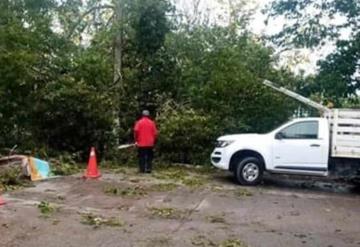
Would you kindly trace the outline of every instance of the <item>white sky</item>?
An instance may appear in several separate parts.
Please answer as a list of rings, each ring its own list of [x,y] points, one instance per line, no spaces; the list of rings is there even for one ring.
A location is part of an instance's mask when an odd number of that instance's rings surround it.
[[[250,22],[251,29],[255,35],[267,35],[274,34],[280,31],[285,23],[285,18],[279,18],[275,21],[270,22],[267,27],[264,22],[266,18],[261,12],[261,11],[265,6],[274,0],[171,0],[181,12],[185,14],[187,18],[195,18],[201,21],[204,16],[209,16],[210,19],[214,20],[218,23],[228,23],[229,19],[229,4],[246,3],[247,8],[255,9],[255,13],[252,20]],[[301,70],[305,71],[306,76],[307,75],[316,73],[316,65],[317,61],[333,51],[335,47],[332,45],[328,45],[319,50],[299,49],[276,54],[280,56],[280,65],[287,66],[296,73]],[[193,3],[198,3],[198,9],[194,8],[195,4]],[[107,2],[109,0],[100,0],[103,2]]]

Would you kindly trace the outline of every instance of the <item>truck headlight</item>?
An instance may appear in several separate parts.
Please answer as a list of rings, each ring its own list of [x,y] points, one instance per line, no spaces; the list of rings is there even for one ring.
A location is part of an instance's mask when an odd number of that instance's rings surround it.
[[[223,148],[228,146],[234,142],[233,140],[229,140],[225,141],[217,141],[215,145],[216,148]]]

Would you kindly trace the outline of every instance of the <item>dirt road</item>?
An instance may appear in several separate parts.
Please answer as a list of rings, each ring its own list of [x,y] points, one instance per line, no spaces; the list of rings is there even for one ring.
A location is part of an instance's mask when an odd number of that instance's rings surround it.
[[[65,177],[37,183],[34,187],[22,189],[3,195],[8,205],[0,207],[0,246],[8,247],[12,246],[31,247],[54,246],[104,246],[108,247],[115,246],[219,246],[223,247],[264,246],[322,246],[326,247],[351,246],[360,246],[360,192],[353,187],[341,184],[314,183],[305,181],[284,179],[267,179],[263,185],[251,189],[234,185],[229,174],[221,173],[201,175],[188,171],[162,171],[151,175],[139,176],[132,170],[122,170],[115,173],[106,172],[100,180],[86,181],[77,176]]]

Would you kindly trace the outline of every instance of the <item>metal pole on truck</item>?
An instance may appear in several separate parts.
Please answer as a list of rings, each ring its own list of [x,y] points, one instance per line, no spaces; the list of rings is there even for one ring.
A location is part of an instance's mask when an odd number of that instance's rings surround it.
[[[283,87],[279,86],[272,82],[268,80],[264,80],[263,83],[265,85],[277,91],[282,93],[299,101],[320,111],[321,113],[326,115],[327,114],[331,112],[331,109],[328,108],[314,101],[309,99]]]

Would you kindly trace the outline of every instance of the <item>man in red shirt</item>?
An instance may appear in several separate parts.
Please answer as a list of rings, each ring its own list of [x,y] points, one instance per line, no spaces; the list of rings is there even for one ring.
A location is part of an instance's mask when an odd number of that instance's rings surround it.
[[[142,118],[135,123],[134,130],[134,137],[137,148],[138,146],[139,162],[139,168],[140,172],[145,173],[151,173],[152,167],[153,152],[153,148],[155,145],[158,133],[155,122],[150,119],[150,114],[148,110],[144,110],[142,113]]]

